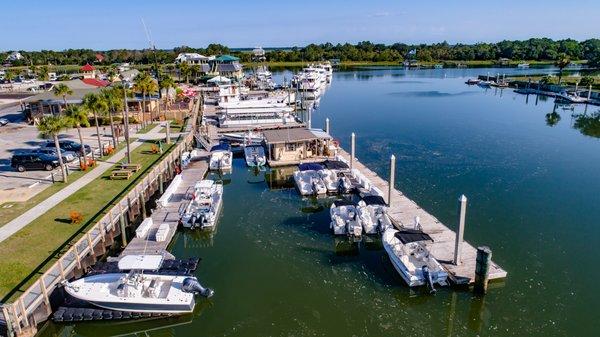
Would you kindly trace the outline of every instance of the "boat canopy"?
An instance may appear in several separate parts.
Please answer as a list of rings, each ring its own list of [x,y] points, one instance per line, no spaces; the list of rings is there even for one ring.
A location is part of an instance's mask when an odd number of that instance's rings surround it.
[[[358,205],[354,202],[349,200],[344,199],[340,199],[333,202],[333,206],[335,207],[346,206],[354,206]]]
[[[397,239],[398,239],[404,244],[412,242],[425,241],[434,241],[429,235],[420,230],[410,229],[404,229],[399,231],[394,234]]]
[[[317,163],[303,163],[298,166],[300,171],[306,171],[311,170],[318,171],[323,169],[324,167],[321,165]]]
[[[376,205],[387,206],[387,205],[383,197],[376,195],[369,195],[362,198],[362,200],[368,205]]]
[[[345,169],[349,169],[349,168],[348,164],[342,161],[336,160],[328,160],[323,163],[323,167],[324,166],[328,169],[334,169],[338,170]]]
[[[119,270],[157,270],[161,267],[163,260],[163,255],[127,255],[119,260],[118,265]]]
[[[213,146],[210,150],[211,152],[216,151],[231,151],[231,146],[227,143],[222,142],[217,145]]]

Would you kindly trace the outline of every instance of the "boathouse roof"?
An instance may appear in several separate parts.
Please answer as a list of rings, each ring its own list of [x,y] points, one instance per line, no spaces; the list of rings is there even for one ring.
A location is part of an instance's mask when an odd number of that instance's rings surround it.
[[[219,55],[215,60],[219,62],[232,62],[239,61],[239,58],[236,57],[231,55]]]
[[[280,144],[285,143],[300,142],[305,141],[314,140],[319,138],[309,130],[302,128],[285,128],[287,129],[264,130],[262,131],[265,138],[265,142],[268,144]]]

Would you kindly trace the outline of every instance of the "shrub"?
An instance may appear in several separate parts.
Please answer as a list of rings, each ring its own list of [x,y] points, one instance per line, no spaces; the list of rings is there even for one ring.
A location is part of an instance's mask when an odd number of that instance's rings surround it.
[[[83,215],[79,212],[75,211],[71,211],[70,214],[70,219],[72,224],[80,224],[83,220]]]

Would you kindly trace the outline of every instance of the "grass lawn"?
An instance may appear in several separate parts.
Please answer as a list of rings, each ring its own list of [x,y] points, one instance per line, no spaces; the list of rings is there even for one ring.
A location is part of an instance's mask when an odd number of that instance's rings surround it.
[[[75,181],[86,173],[82,171],[72,171],[68,178],[68,183],[62,183],[58,182],[53,184],[28,200],[23,202],[10,202],[4,204],[12,204],[11,208],[0,208],[0,227],[11,221],[36,205]],[[115,153],[125,147],[125,142],[121,142],[115,152]],[[111,157],[103,157],[103,160],[107,160]],[[136,140],[133,137],[131,141]],[[91,170],[86,171],[90,172]]]
[[[507,80],[515,80],[526,81],[530,78],[533,84],[538,84],[536,83],[545,76],[539,75],[532,75],[534,76],[526,75],[520,75],[516,76],[507,77]],[[581,80],[582,76],[576,76],[568,75],[565,70],[565,75],[563,75],[561,80],[561,84],[566,85],[570,85],[574,86]],[[595,76],[591,76],[595,80],[592,86],[593,89],[600,89],[600,74]],[[558,84],[558,76],[554,75],[550,77],[552,84]],[[580,86],[580,90],[586,90],[589,88]]]
[[[149,124],[144,127],[139,129],[140,130],[135,133],[139,134],[145,134],[152,130],[155,126],[156,128],[156,124],[152,123],[153,124]]]
[[[145,173],[147,169],[159,160],[161,156],[150,152],[153,142],[147,142],[132,151],[132,162],[142,164],[142,169],[129,180],[110,180],[111,169],[57,205],[52,209],[6,240],[0,243],[0,295],[5,296],[25,278],[34,276],[24,284],[20,285],[19,291],[24,291],[35,279],[41,273],[54,262],[53,256],[66,241],[72,237],[71,242],[76,241],[82,230],[90,226],[105,213],[109,205],[115,204],[117,200],[121,198],[123,193],[137,183],[136,179]],[[70,223],[69,216],[70,211],[80,212],[84,218],[84,223],[76,225]],[[164,147],[165,156],[174,144]],[[67,244],[62,250],[69,249]]]

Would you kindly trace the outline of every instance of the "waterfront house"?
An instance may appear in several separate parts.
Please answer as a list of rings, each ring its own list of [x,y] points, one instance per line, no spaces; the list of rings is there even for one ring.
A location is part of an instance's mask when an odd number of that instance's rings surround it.
[[[177,64],[185,63],[191,66],[198,66],[200,71],[195,75],[200,76],[205,76],[210,72],[211,68],[208,62],[216,58],[213,56],[206,56],[196,53],[181,53],[176,57],[175,62]]]
[[[243,67],[239,62],[239,58],[229,55],[222,55],[209,61],[210,69],[210,74],[216,76],[218,75],[227,77],[238,80],[243,78]]]
[[[321,162],[333,158],[334,154],[333,143],[331,136],[320,130],[311,130],[303,128],[281,128],[270,130],[263,130],[264,139],[264,143],[267,149],[267,159],[270,166],[279,166],[294,165],[307,162]]]
[[[10,63],[24,59],[23,55],[19,52],[17,51],[13,51],[6,57],[6,61]]]

